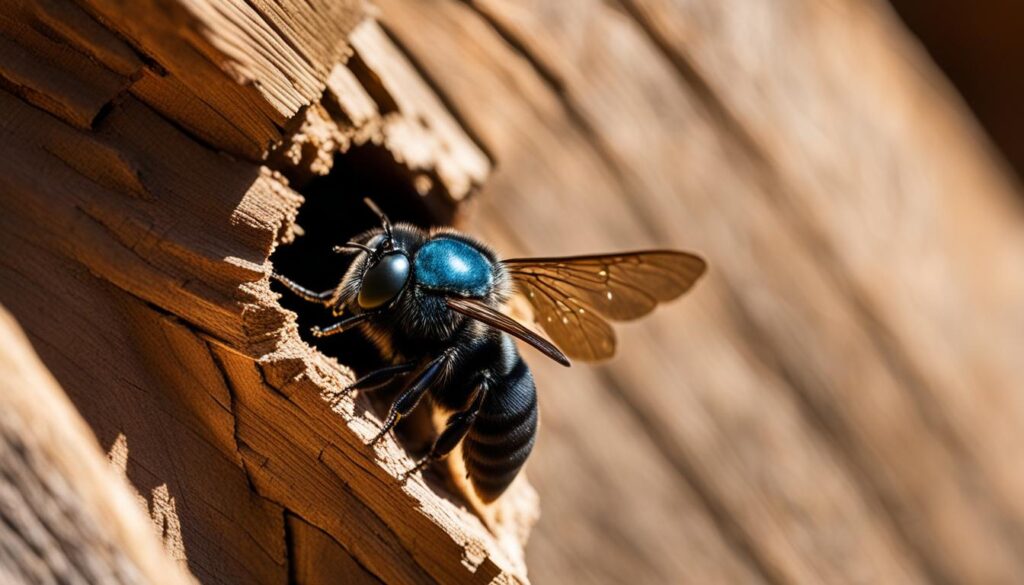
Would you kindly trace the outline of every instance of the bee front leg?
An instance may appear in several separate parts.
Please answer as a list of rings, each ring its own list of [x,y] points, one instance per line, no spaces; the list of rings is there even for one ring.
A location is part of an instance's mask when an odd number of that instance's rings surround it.
[[[401,418],[410,414],[425,394],[431,385],[438,377],[448,363],[451,357],[451,351],[446,351],[429,362],[416,376],[409,385],[395,400],[390,407],[389,412],[378,435],[369,444],[374,445],[382,439],[394,426]]]
[[[447,419],[445,427],[435,440],[429,453],[417,462],[414,467],[409,470],[403,475],[405,479],[435,461],[445,458],[466,436],[474,423],[482,407],[487,391],[486,384],[481,384],[477,389],[471,403],[463,410],[454,413]]]
[[[362,313],[342,320],[325,328],[321,328],[317,326],[312,327],[310,331],[314,337],[324,337],[341,333],[364,321],[370,319],[374,313]]]
[[[311,302],[329,306],[336,289],[331,289],[319,292],[312,291],[277,273],[272,273],[271,277],[276,280],[294,294],[304,300]]]

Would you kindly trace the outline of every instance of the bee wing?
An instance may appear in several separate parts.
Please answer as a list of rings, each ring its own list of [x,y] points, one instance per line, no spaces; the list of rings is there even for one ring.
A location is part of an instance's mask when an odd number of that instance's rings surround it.
[[[448,297],[445,302],[450,309],[510,334],[528,343],[561,365],[569,367],[570,363],[566,356],[556,347],[539,335],[515,320],[488,306],[479,300],[454,297]]]
[[[519,291],[529,300],[535,311],[537,321],[555,342],[570,358],[593,361],[609,358],[615,353],[615,333],[606,320],[621,321],[636,319],[651,312],[658,304],[678,297],[689,290],[706,270],[706,263],[702,258],[685,252],[656,250],[613,254],[555,258],[512,259],[503,262]]]

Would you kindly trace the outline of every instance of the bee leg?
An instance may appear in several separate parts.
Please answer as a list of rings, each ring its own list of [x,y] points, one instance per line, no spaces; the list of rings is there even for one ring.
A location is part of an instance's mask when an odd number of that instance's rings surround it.
[[[378,435],[369,444],[374,445],[378,442],[392,429],[399,419],[410,414],[442,371],[450,358],[450,352],[446,352],[435,358],[419,371],[407,388],[397,397],[390,407],[389,412]]]
[[[370,313],[362,313],[347,318],[322,329],[317,326],[312,327],[310,330],[314,337],[324,337],[341,333],[351,328],[351,327],[368,319],[374,314]]]
[[[336,290],[331,289],[320,292],[316,292],[304,287],[281,275],[276,273],[272,273],[272,278],[276,280],[297,296],[307,301],[321,304],[327,306],[331,304],[330,302]]]
[[[435,440],[429,453],[417,462],[414,467],[409,470],[404,474],[403,479],[407,478],[435,461],[445,458],[463,439],[468,433],[476,419],[482,407],[487,390],[485,385],[480,385],[477,390],[471,403],[463,410],[454,413],[447,419],[445,427]]]
[[[415,366],[414,362],[405,363],[384,367],[370,372],[355,381],[343,390],[347,393],[353,391],[368,391],[377,389],[383,386],[396,377],[405,374],[412,370]]]

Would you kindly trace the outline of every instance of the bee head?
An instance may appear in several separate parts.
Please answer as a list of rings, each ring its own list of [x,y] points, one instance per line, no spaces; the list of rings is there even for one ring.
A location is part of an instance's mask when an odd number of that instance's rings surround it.
[[[388,218],[372,200],[364,197],[364,202],[380,219],[384,238],[377,238],[376,248],[357,242],[350,242],[336,247],[335,251],[361,250],[369,255],[358,292],[357,299],[358,304],[362,309],[369,310],[377,309],[391,303],[404,289],[409,279],[411,271],[410,261],[405,251],[396,248],[391,224]]]

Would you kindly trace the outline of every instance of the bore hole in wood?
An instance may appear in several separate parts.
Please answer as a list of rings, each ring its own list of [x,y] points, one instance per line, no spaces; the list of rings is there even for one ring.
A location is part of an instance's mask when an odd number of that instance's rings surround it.
[[[327,175],[310,180],[299,189],[305,199],[296,221],[303,231],[291,243],[280,245],[270,258],[275,271],[313,290],[319,291],[335,288],[351,262],[351,256],[332,253],[332,247],[345,242],[361,232],[379,226],[379,219],[361,202],[364,197],[371,197],[394,223],[407,222],[426,228],[451,223],[455,210],[447,196],[432,189],[424,194],[421,179],[395,160],[386,148],[370,144],[353,148],[336,156],[331,172]],[[325,338],[315,338],[309,333],[312,326],[324,327],[338,320],[327,308],[301,300],[277,283],[272,281],[273,290],[281,294],[281,305],[297,314],[300,338],[361,375],[385,364],[375,346],[356,330]],[[415,439],[406,446],[412,451],[420,451],[424,446],[419,444],[425,433],[429,436],[429,420],[425,429],[423,418],[411,417],[409,421],[398,429],[399,433]],[[398,388],[383,388],[372,393],[371,400],[378,414],[383,414]]]

